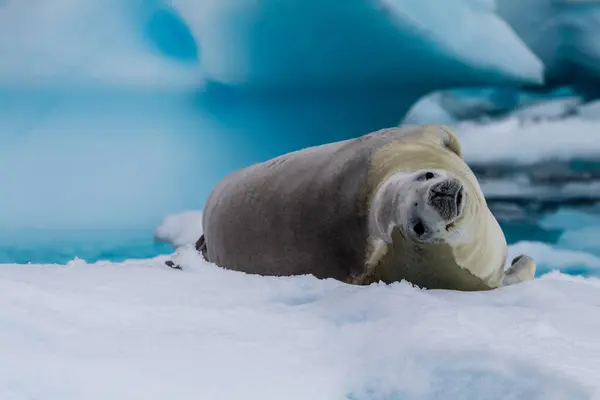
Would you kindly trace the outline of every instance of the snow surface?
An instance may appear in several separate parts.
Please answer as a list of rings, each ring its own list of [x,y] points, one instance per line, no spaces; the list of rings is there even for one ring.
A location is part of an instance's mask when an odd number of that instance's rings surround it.
[[[547,118],[536,121],[528,121],[517,115],[511,115],[502,119],[486,123],[471,122],[469,121],[456,124],[455,128],[463,147],[464,156],[467,162],[474,163],[508,162],[518,164],[531,164],[546,160],[568,160],[579,158],[597,160],[600,156],[599,123],[587,117],[573,116],[561,119]],[[550,117],[554,117],[557,108],[549,107],[545,110],[551,113]],[[562,105],[570,107],[571,102],[563,100],[556,100]]]
[[[194,244],[202,234],[202,211],[188,211],[183,213],[173,214],[168,216],[156,227],[154,234],[155,239],[161,241],[171,244],[177,247]]]
[[[165,399],[341,399],[558,399],[571,400],[600,398],[600,381],[596,378],[600,367],[600,280],[552,273],[530,282],[489,292],[471,293],[419,290],[404,282],[391,285],[376,284],[363,288],[306,276],[278,278],[256,276],[225,270],[204,262],[191,248],[181,248],[174,258],[184,266],[183,272],[164,267],[165,257],[124,262],[87,264],[79,259],[64,265],[3,265],[0,269],[0,354],[0,398],[9,400],[42,399]],[[514,251],[528,250],[538,256],[536,244],[520,244]],[[554,251],[549,258],[555,260],[562,252]],[[566,252],[563,260],[568,263],[573,256]]]

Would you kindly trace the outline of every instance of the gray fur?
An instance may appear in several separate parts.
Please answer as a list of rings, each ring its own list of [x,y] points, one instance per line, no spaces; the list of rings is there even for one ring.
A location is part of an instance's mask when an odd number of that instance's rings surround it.
[[[419,131],[418,129],[385,129],[354,139],[305,149],[236,171],[223,179],[208,198],[203,217],[205,256],[208,260],[228,269],[264,275],[288,275],[311,274],[319,278],[333,278],[344,281],[363,272],[367,249],[368,225],[366,208],[368,172],[372,152],[390,142]]]

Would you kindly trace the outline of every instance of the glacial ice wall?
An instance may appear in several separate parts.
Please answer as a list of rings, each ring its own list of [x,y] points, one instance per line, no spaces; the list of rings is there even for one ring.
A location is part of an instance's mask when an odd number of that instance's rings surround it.
[[[512,26],[519,36],[536,55],[542,60],[546,68],[546,81],[550,84],[576,83],[584,89],[587,85],[597,85],[600,77],[600,42],[598,38],[600,34],[600,1],[593,0],[496,0],[498,14]]]
[[[543,66],[495,11],[491,2],[470,0],[437,1],[369,0],[334,1],[192,0],[105,0],[6,0],[0,3],[0,174],[0,237],[33,237],[31,231],[70,235],[75,231],[149,230],[166,215],[186,209],[198,209],[217,180],[232,170],[294,149],[359,135],[381,127],[395,125],[413,102],[429,91],[447,87],[489,84],[514,86],[541,83]]]

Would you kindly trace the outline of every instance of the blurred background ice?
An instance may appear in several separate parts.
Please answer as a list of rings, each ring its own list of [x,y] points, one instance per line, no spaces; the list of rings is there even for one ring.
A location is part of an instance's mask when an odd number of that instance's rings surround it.
[[[539,273],[562,267],[574,274],[595,275],[600,250],[600,141],[600,2],[560,0],[352,0],[346,1],[202,0],[2,0],[0,4],[0,262],[65,263],[77,256],[88,261],[153,257],[173,250],[155,238],[154,230],[167,215],[200,210],[215,182],[234,169],[303,147],[354,137],[383,127],[429,123],[447,123],[460,135],[467,160],[472,165],[511,245],[538,252],[543,260]],[[568,266],[552,264],[556,257],[543,256],[563,251],[580,254]]]

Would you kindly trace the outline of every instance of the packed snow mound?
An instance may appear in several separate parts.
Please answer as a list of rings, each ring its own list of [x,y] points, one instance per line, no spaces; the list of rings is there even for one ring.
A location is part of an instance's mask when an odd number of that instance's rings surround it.
[[[194,244],[202,234],[202,211],[188,211],[167,216],[156,228],[154,234],[155,239],[161,241],[171,244],[177,247]]]
[[[600,143],[596,134],[600,126],[598,121],[578,116],[572,100],[558,100],[553,104],[546,104],[546,108],[527,109],[531,112],[536,111],[540,113],[534,121],[529,121],[527,110],[501,119],[485,123],[467,121],[456,124],[455,129],[463,147],[463,154],[468,163],[494,163],[531,164],[548,160],[561,160],[586,159],[597,160],[600,154]],[[566,115],[571,115],[564,118],[556,118]]]
[[[578,400],[599,398],[600,341],[597,334],[600,329],[600,280],[552,273],[537,280],[489,292],[471,293],[421,290],[403,282],[391,285],[375,284],[363,288],[307,276],[275,278],[228,271],[202,261],[192,249],[181,249],[175,257],[185,268],[178,272],[163,265],[165,258],[89,265],[79,259],[63,266],[39,265],[3,265],[0,269],[0,351],[3,357],[0,378],[1,399],[148,399],[286,399],[344,400],[403,399],[535,399]]]

